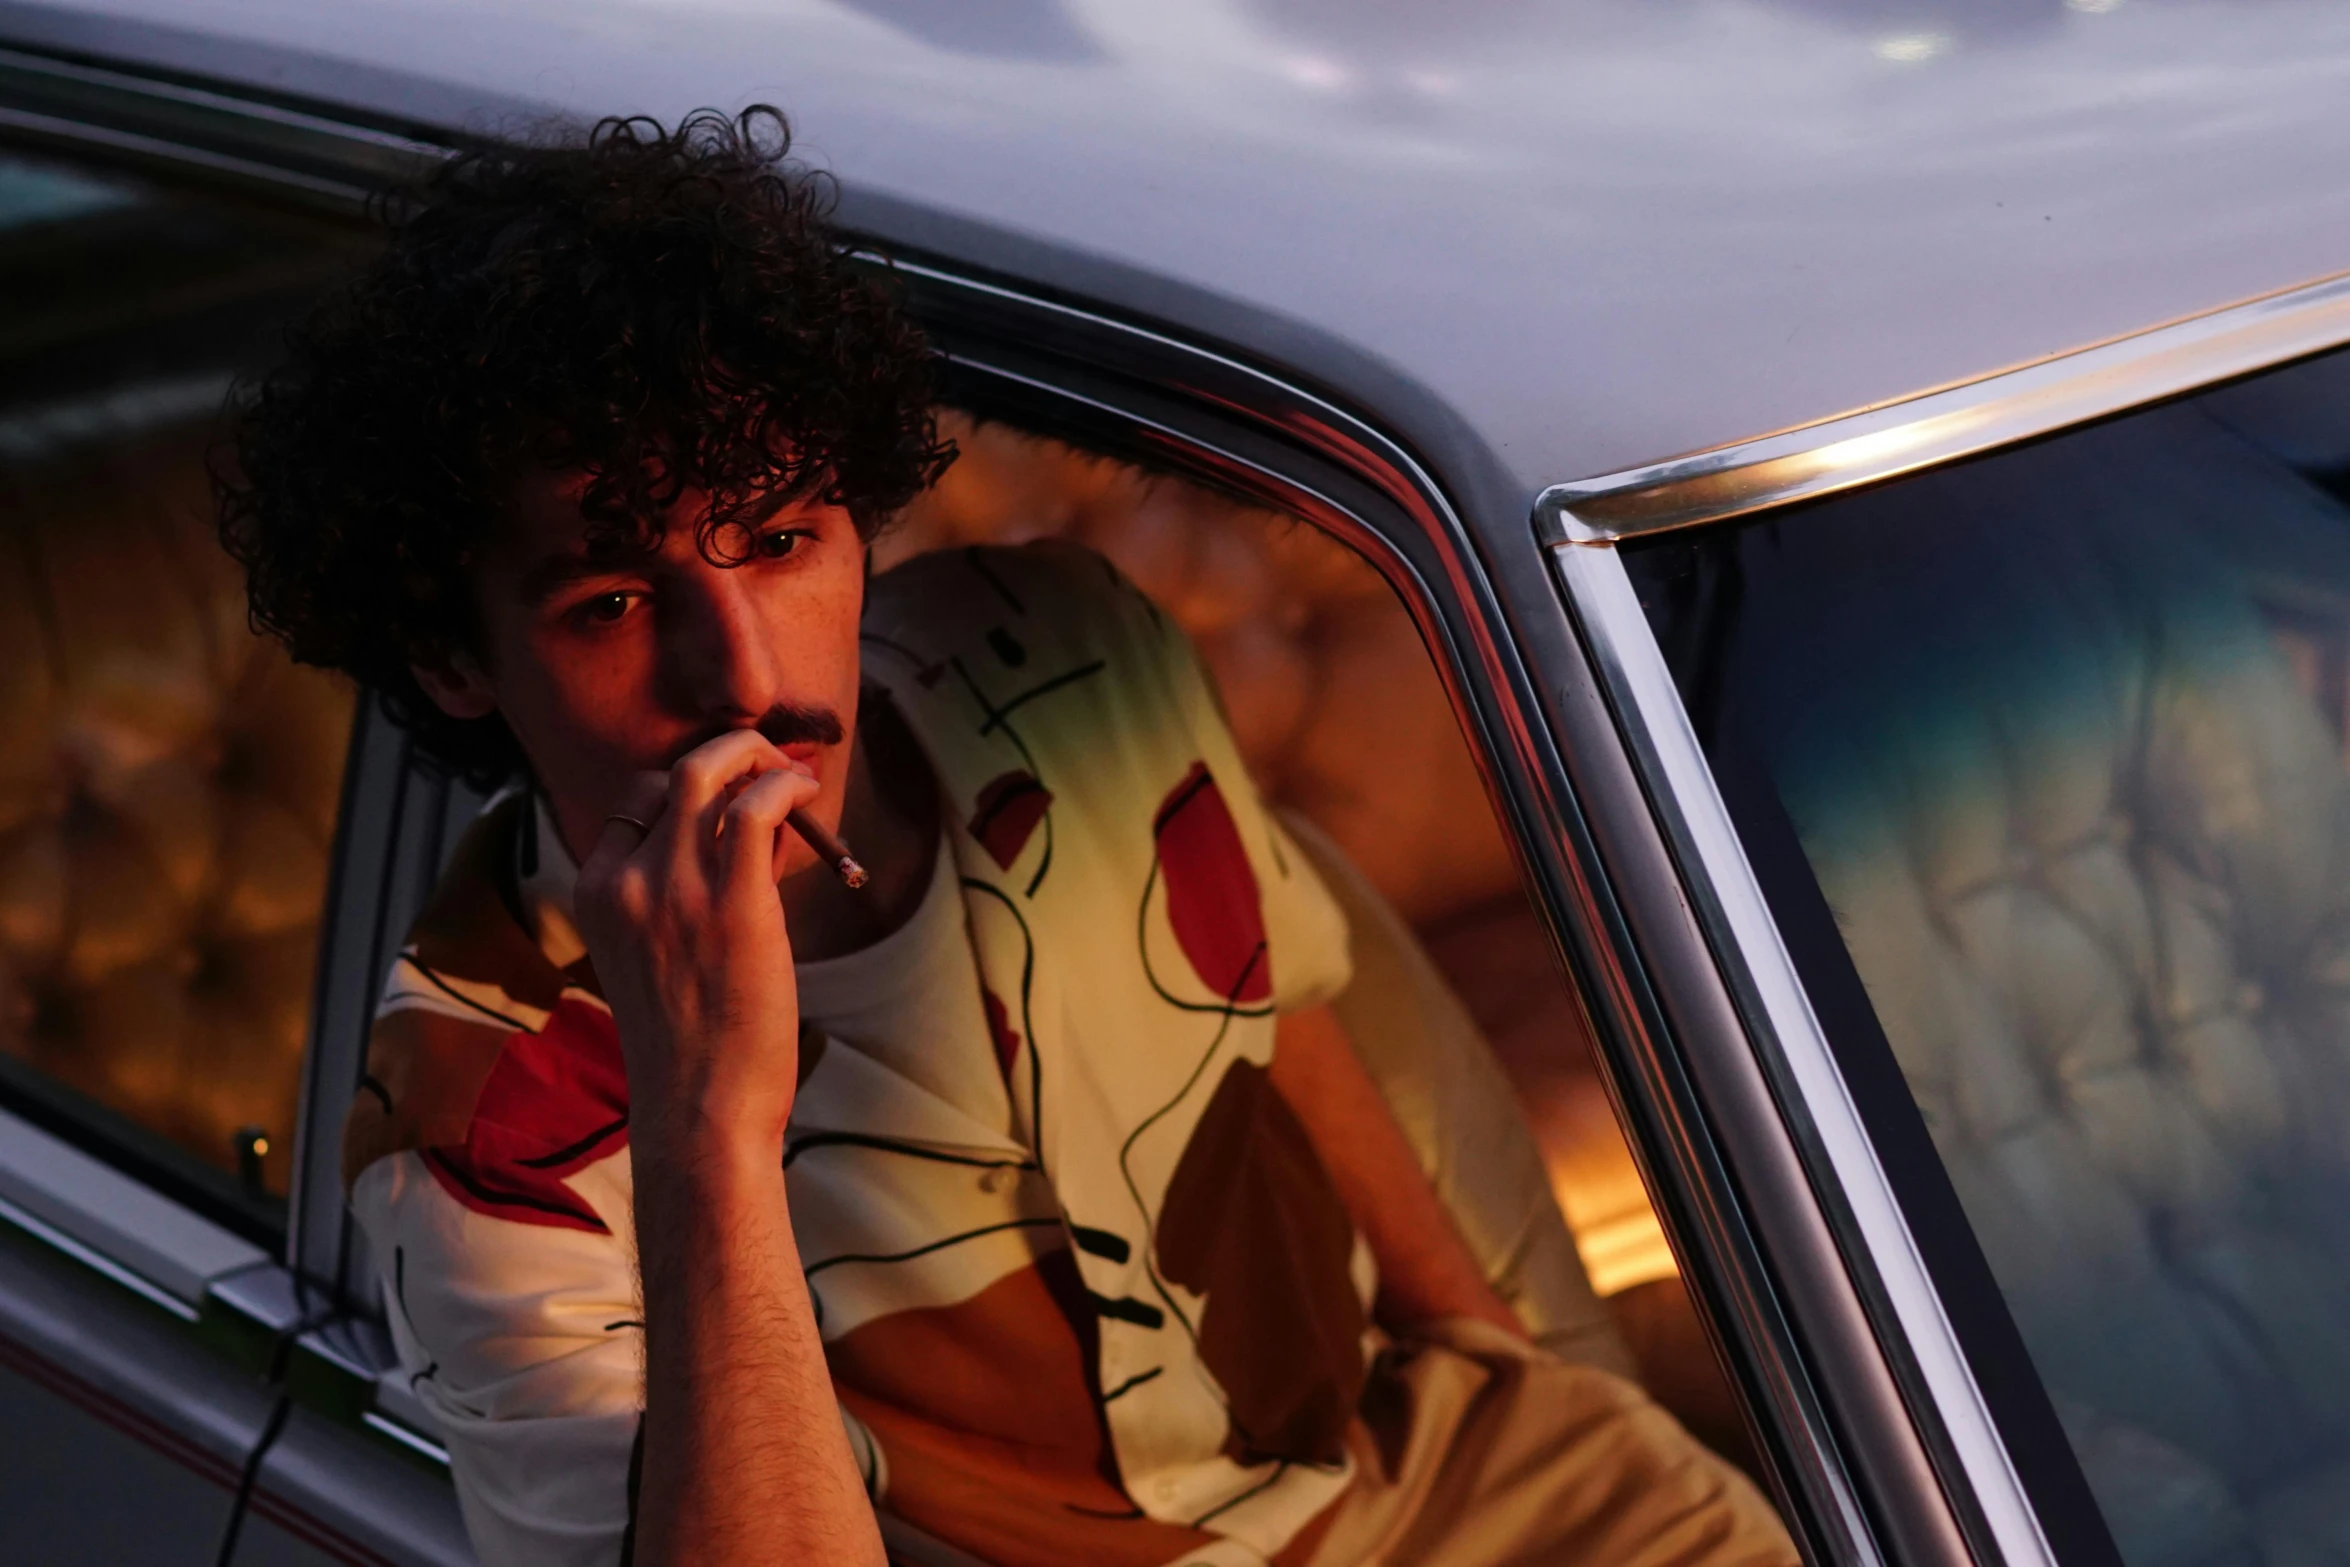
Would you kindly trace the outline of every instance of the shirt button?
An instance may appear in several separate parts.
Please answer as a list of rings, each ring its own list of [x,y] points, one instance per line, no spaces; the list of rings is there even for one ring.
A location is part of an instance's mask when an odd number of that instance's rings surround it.
[[[978,1179],[981,1191],[991,1194],[999,1193],[1007,1183],[1011,1172],[1001,1167],[992,1167],[983,1171]]]

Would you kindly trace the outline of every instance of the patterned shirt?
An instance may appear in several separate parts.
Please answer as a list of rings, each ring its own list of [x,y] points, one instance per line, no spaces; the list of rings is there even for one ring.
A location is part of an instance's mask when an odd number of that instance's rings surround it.
[[[1100,558],[1063,545],[927,555],[875,580],[865,619],[865,674],[900,710],[938,777],[993,1059],[1011,1124],[934,1091],[891,1052],[807,1032],[784,1160],[786,1192],[843,1417],[872,1490],[898,1513],[994,1563],[1257,1564],[1300,1556],[1359,1463],[1346,1440],[1369,1363],[1370,1259],[1296,1119],[1268,1082],[1276,1013],[1328,1000],[1349,978],[1344,916],[1255,794],[1193,650],[1168,620]],[[624,1077],[616,1035],[568,916],[568,861],[524,795],[487,812],[457,855],[391,977],[344,1140],[353,1204],[381,1263],[402,1363],[443,1425],[476,1549],[498,1563],[612,1563],[624,1553],[643,1384]]]

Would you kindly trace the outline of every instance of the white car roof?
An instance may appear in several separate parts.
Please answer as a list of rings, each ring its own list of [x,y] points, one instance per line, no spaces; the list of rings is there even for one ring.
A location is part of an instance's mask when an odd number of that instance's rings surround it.
[[[2056,353],[2350,267],[2350,7],[2333,0],[974,0],[88,0],[63,7],[0,2],[0,40],[166,66],[478,130],[549,112],[580,117],[774,101],[792,114],[805,156],[841,178],[850,222],[1203,333],[1322,381],[1374,410],[1494,507],[1522,516],[1538,488],[1822,418]]]

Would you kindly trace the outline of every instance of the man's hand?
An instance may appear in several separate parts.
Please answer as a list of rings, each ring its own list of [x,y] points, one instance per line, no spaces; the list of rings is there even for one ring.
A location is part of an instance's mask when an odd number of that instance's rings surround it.
[[[644,1299],[646,1394],[635,1560],[644,1567],[746,1567],[753,1563],[884,1563],[878,1528],[844,1432],[790,1221],[780,1156],[797,1080],[798,1004],[790,943],[776,883],[786,814],[817,794],[814,775],[747,730],[702,745],[619,807],[630,820],[609,819],[578,880],[577,917],[617,1028],[628,1075],[638,1258]]]
[[[648,775],[604,827],[579,876],[577,919],[619,1031],[629,1082],[633,1139],[640,1157],[687,1155],[712,1142],[780,1148],[796,1085],[798,1006],[790,943],[774,875],[788,812],[816,797],[815,775],[753,731],[742,730],[701,745],[665,775]]]

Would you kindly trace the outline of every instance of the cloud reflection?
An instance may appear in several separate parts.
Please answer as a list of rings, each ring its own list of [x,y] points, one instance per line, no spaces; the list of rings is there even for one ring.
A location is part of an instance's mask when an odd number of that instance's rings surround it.
[[[845,8],[886,23],[934,47],[957,53],[996,58],[1060,62],[1097,62],[1107,58],[1097,41],[1070,13],[1064,0],[991,0],[983,6],[970,0],[835,0]]]
[[[1951,46],[1949,34],[1935,32],[1901,34],[1881,39],[1873,46],[1873,51],[1879,58],[1898,63],[1921,63],[1948,52]]]

